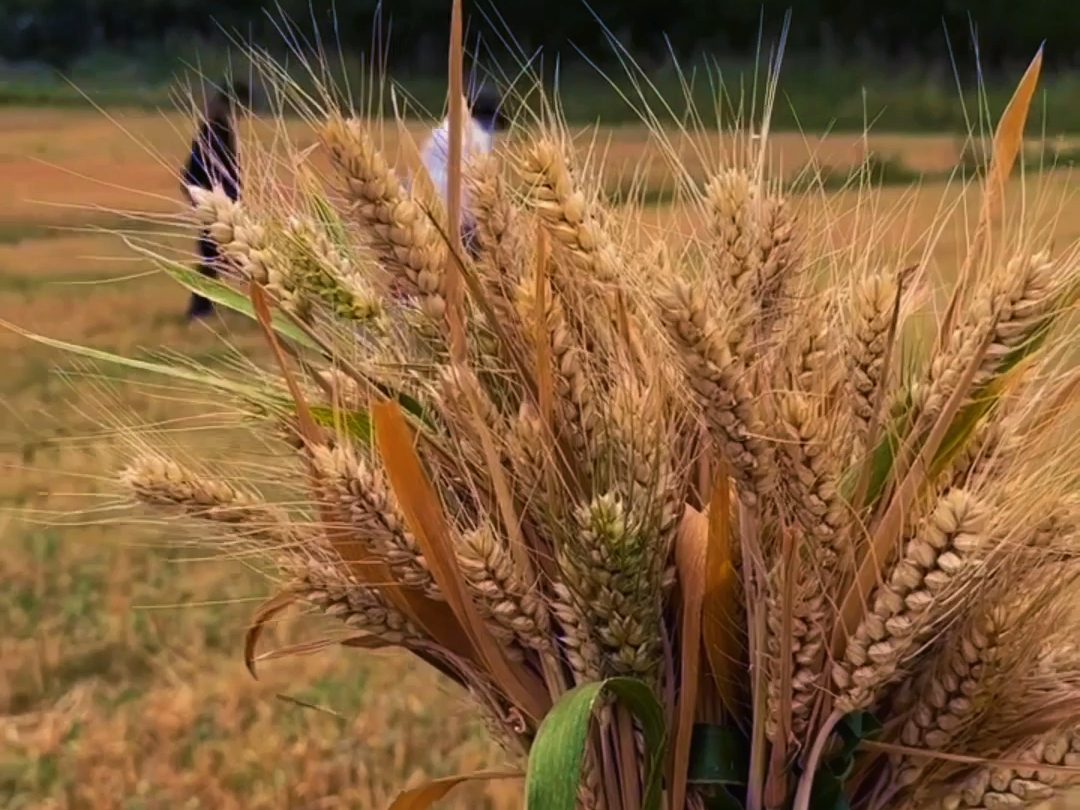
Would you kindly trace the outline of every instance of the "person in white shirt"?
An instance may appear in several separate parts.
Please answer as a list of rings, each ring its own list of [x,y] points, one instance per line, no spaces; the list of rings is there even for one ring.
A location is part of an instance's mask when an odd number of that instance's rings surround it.
[[[462,147],[463,161],[467,162],[472,155],[491,153],[494,146],[495,132],[503,127],[504,119],[500,111],[500,102],[497,94],[489,89],[482,87],[473,93],[469,100]],[[436,190],[445,204],[447,200],[449,139],[449,121],[447,117],[432,133],[421,153],[422,160]],[[462,242],[472,252],[472,238],[474,223],[470,211],[468,193],[463,184],[462,195]]]

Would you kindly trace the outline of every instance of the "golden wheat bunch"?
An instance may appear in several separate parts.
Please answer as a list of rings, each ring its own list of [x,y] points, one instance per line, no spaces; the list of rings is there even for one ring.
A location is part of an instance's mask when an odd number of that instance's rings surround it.
[[[528,754],[525,791],[530,810],[702,808],[796,810],[1025,807],[1079,780],[1080,655],[1061,640],[1077,628],[1068,607],[1076,577],[1078,449],[1069,424],[1077,375],[1065,363],[1080,272],[1078,257],[992,227],[1041,65],[1035,60],[999,128],[978,225],[929,349],[919,356],[907,286],[929,278],[885,257],[859,278],[815,291],[832,253],[799,202],[764,176],[764,152],[750,151],[702,179],[675,165],[697,218],[691,236],[635,240],[635,212],[609,203],[596,171],[583,171],[567,127],[554,119],[462,173],[459,142],[451,138],[450,188],[471,187],[478,238],[474,255],[459,245],[460,210],[436,204],[377,149],[376,123],[330,107],[309,114],[332,174],[257,214],[212,192],[195,192],[197,219],[240,272],[214,290],[259,321],[281,378],[271,392],[240,377],[227,383],[275,415],[292,439],[272,446],[304,471],[306,525],[258,498],[244,480],[203,480],[162,455],[135,461],[121,480],[140,503],[222,527],[285,574],[289,585],[257,617],[246,648],[249,665],[264,622],[291,601],[303,600],[358,631],[350,646],[402,646],[467,690],[507,748]],[[444,794],[441,786],[403,794],[397,807],[420,808]],[[462,126],[459,64],[451,80],[450,127]],[[459,17],[451,51],[460,58]]]

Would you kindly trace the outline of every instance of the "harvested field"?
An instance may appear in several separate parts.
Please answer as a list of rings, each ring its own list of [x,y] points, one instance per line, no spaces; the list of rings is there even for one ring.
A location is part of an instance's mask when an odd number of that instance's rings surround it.
[[[252,610],[270,589],[261,575],[239,562],[208,560],[176,550],[156,530],[98,525],[96,511],[113,499],[101,472],[121,462],[101,420],[102,411],[122,425],[126,411],[157,421],[163,434],[200,424],[194,419],[214,406],[160,383],[131,386],[116,369],[96,368],[94,379],[53,373],[67,358],[4,330],[0,342],[5,359],[0,389],[0,805],[11,810],[105,810],[381,808],[398,789],[430,777],[487,768],[499,761],[467,699],[404,655],[331,650],[263,664],[255,681],[241,662],[242,637]],[[186,293],[103,229],[125,229],[185,251],[192,249],[168,228],[168,218],[183,213],[176,176],[190,139],[186,120],[176,116],[116,112],[111,122],[98,112],[0,110],[0,320],[49,337],[123,353],[165,348],[203,359],[225,357],[225,341],[256,358],[266,358],[256,326],[231,312],[199,326],[183,321]],[[960,191],[938,182],[870,190],[808,193],[801,201],[808,222],[818,222],[826,208],[839,224],[833,273],[860,261],[916,262],[921,254],[898,255],[898,248],[916,243]],[[810,165],[847,171],[860,164],[867,150],[931,176],[949,172],[960,160],[963,145],[950,136],[805,137],[785,134],[774,137],[772,160],[789,177]],[[1008,198],[1040,223],[1056,211],[1055,238],[1061,245],[1080,237],[1080,208],[1067,170],[1040,175]],[[612,188],[641,165],[647,189],[663,187],[671,178],[644,129],[603,131]],[[946,223],[926,264],[943,281],[956,272],[958,248],[974,215],[960,208]],[[511,783],[461,791],[449,805],[464,808],[517,808],[519,787]],[[641,212],[643,225],[668,235],[675,245],[694,211],[659,204]],[[272,625],[262,646],[267,649],[309,638],[314,620],[301,615]],[[211,418],[200,435],[203,447],[226,453],[230,437]],[[874,257],[846,255],[842,236],[873,234]],[[159,215],[162,223],[125,220],[123,211]],[[686,139],[674,138],[676,151],[693,152]],[[714,161],[721,154],[715,141],[705,148]]]

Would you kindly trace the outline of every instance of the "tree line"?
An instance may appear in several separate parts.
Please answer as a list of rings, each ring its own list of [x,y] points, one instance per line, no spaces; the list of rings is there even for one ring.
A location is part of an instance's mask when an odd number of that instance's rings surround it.
[[[474,0],[465,4],[471,32],[496,53],[509,51],[557,53],[564,60],[613,54],[609,38],[614,37],[638,59],[663,60],[671,53],[684,60],[703,53],[737,57],[753,56],[763,29],[765,42],[777,42],[786,12],[793,12],[787,40],[789,52],[839,59],[852,58],[954,61],[963,69],[975,65],[974,33],[980,62],[988,71],[1027,60],[1045,39],[1049,67],[1071,67],[1075,63],[1080,36],[1080,4],[1072,0],[910,0],[904,3],[883,3],[878,0],[563,0]],[[10,62],[33,61],[64,68],[79,58],[103,49],[116,50],[190,41],[227,43],[229,31],[264,45],[280,40],[282,13],[307,35],[316,29],[351,53],[371,50],[373,28],[389,33],[388,60],[394,65],[421,69],[443,63],[450,0],[140,0],[0,0],[0,59]]]

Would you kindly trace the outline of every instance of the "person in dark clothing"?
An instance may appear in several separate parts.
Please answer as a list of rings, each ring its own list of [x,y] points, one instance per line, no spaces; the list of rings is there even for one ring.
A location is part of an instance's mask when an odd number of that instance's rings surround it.
[[[205,117],[194,140],[183,174],[184,189],[193,186],[208,190],[218,187],[233,201],[239,198],[239,167],[236,155],[236,141],[232,119],[234,100],[247,95],[247,87],[239,82],[217,92],[208,103]],[[199,271],[205,276],[216,278],[218,274],[219,253],[216,244],[205,231],[198,241]],[[189,318],[202,318],[214,311],[212,301],[193,292],[188,311]]]

